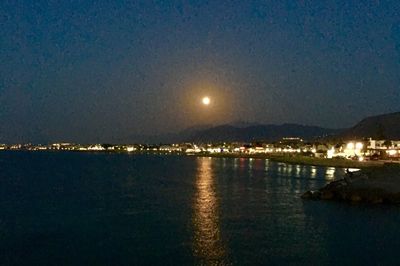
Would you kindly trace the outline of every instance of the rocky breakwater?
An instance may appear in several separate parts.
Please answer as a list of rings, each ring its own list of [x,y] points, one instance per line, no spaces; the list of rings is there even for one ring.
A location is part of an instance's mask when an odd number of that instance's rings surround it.
[[[396,204],[400,204],[400,164],[386,164],[381,167],[366,168],[356,172],[347,172],[343,179],[337,180],[330,183],[324,187],[316,191],[306,191],[301,197],[302,199],[319,200],[332,200],[354,202],[360,202],[378,204],[383,203]]]

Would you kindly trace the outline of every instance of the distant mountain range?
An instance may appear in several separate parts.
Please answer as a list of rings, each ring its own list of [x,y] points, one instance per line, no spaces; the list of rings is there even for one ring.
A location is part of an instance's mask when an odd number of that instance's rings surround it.
[[[281,139],[284,137],[299,137],[306,140],[310,140],[316,138],[320,138],[339,133],[342,130],[324,128],[320,127],[294,124],[270,125],[264,125],[256,124],[247,126],[245,125],[229,125],[195,127],[187,129],[175,134],[169,134],[150,136],[133,136],[130,138],[136,142],[149,143],[170,143],[193,142],[197,143],[212,142],[224,142],[222,141],[232,142],[236,141],[241,142],[266,141],[276,141]]]
[[[400,139],[400,112],[393,113],[380,115],[368,117],[362,120],[354,126],[348,129],[341,132],[337,135],[337,138],[345,139],[366,138],[370,137],[377,139]]]
[[[187,140],[193,142],[213,142],[230,141],[228,142],[237,141],[249,142],[256,141],[276,141],[281,139],[284,137],[298,137],[307,140],[324,137],[330,135],[337,134],[341,130],[323,128],[314,126],[310,126],[294,124],[284,124],[280,125],[257,125],[245,127],[237,127],[230,125],[224,125],[213,127],[208,129],[195,132],[190,136],[188,136]]]
[[[371,137],[381,139],[400,139],[400,112],[369,117],[362,120],[353,127],[346,129],[332,129],[313,126],[286,123],[286,124],[277,125],[271,124],[267,125],[245,122],[235,122],[230,124],[215,126],[208,125],[192,127],[176,133],[149,136],[141,135],[131,136],[127,142],[148,143],[170,143],[193,142],[201,143],[202,142],[221,142],[223,141],[232,142],[236,141],[241,142],[266,141],[271,142],[279,140],[285,137],[299,137],[305,140],[310,140],[321,139],[330,140],[334,139],[339,140],[344,140]]]

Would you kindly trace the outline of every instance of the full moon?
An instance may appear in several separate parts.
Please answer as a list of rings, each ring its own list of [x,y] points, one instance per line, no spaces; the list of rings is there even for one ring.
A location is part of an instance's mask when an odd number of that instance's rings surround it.
[[[208,97],[203,97],[202,99],[202,103],[205,105],[209,105],[210,103],[210,98]]]

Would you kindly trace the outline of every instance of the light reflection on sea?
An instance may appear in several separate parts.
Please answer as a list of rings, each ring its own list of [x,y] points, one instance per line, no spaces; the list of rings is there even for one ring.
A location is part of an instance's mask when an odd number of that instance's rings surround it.
[[[224,258],[225,252],[221,238],[220,229],[220,224],[218,200],[216,196],[215,177],[213,173],[212,165],[213,159],[200,156],[197,160],[196,191],[194,199],[193,228],[194,226],[194,243],[193,248],[194,256],[198,258],[202,263],[218,265],[224,264]],[[223,168],[225,165],[223,159],[222,161]]]

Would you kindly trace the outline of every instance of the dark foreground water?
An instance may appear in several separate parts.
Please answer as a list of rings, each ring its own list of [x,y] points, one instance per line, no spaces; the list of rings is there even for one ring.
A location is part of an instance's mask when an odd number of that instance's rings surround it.
[[[341,176],[344,170],[332,168],[290,165],[255,159],[233,159],[166,156],[114,154],[0,152],[0,265],[131,265],[154,264],[158,265],[217,264],[249,265],[272,264],[395,264],[400,261],[400,208],[395,206],[377,206],[353,205],[325,202],[301,201],[300,196],[303,191],[320,187],[328,181]]]

